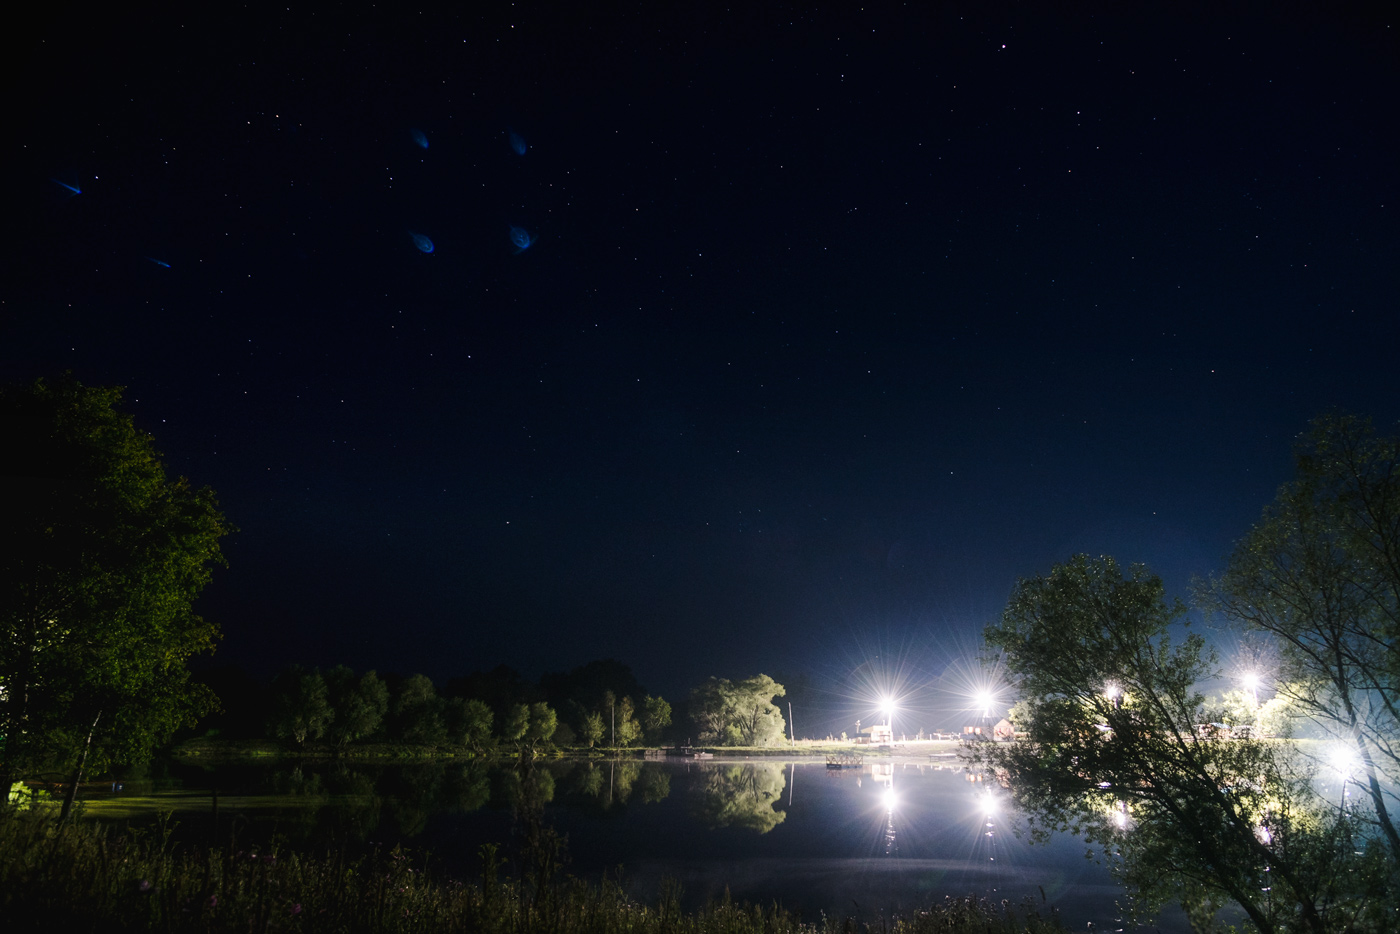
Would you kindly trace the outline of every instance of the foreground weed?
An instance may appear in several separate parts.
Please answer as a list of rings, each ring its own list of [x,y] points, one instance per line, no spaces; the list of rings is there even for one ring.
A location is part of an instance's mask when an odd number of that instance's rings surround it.
[[[337,852],[315,855],[265,848],[207,848],[173,843],[169,819],[144,829],[119,831],[79,821],[61,825],[43,811],[0,811],[0,928],[13,934],[57,930],[77,932],[335,932],[339,934],[406,934],[452,932],[483,934],[947,934],[1046,934],[1064,931],[1053,915],[1048,920],[1030,909],[972,899],[952,899],[913,916],[870,926],[841,918],[804,923],[787,911],[732,903],[728,898],[692,913],[682,910],[679,887],[668,883],[654,907],[637,902],[612,880],[592,885],[569,877],[542,887],[500,878],[494,847],[483,850],[483,877],[470,882],[434,877],[422,871],[408,852],[398,849],[354,859]]]

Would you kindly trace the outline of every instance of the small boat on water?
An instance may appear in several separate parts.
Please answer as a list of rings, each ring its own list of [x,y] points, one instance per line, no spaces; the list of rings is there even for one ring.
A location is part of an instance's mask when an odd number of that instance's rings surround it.
[[[858,755],[842,754],[835,754],[826,756],[826,767],[829,769],[837,769],[860,768],[863,763],[863,757]]]

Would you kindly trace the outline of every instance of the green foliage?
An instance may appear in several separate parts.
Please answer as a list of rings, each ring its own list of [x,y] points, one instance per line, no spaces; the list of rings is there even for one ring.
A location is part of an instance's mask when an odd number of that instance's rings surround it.
[[[640,740],[642,735],[642,726],[635,718],[635,705],[630,697],[622,697],[616,706],[616,745],[624,747],[632,745]]]
[[[530,705],[529,710],[529,723],[524,736],[526,742],[532,746],[549,742],[555,733],[558,724],[557,715],[548,705],[542,702],[537,702]]]
[[[672,724],[672,707],[663,697],[647,695],[643,701],[641,722],[646,738],[650,742],[655,743],[660,741],[664,732]]]
[[[529,727],[530,715],[528,706],[524,704],[514,704],[509,709],[506,716],[501,725],[501,738],[508,742],[514,743],[522,741],[525,737]]]
[[[511,707],[502,726],[501,739],[517,745],[522,753],[531,752],[549,743],[558,728],[558,718],[556,712],[544,702],[536,702],[532,704],[516,704]]]
[[[692,813],[705,825],[712,828],[735,826],[765,834],[784,821],[786,813],[778,809],[786,783],[786,773],[780,764],[760,763],[756,764],[713,766],[704,771],[702,781],[695,786],[691,806]]]
[[[1208,607],[1277,642],[1282,660],[1278,690],[1299,712],[1351,746],[1362,767],[1360,786],[1368,798],[1370,816],[1399,864],[1400,836],[1393,813],[1400,776],[1400,595],[1400,436],[1377,436],[1368,421],[1347,415],[1316,419],[1296,450],[1295,480],[1281,487],[1261,518],[1235,548],[1224,574],[1202,592]]]
[[[473,699],[452,698],[447,704],[445,717],[447,724],[449,741],[466,747],[475,751],[482,751],[489,746],[494,715],[490,708],[484,701]]]
[[[1385,867],[1370,853],[1345,844],[1363,831],[1354,814],[1322,800],[1313,791],[1313,766],[1288,743],[1202,739],[1200,727],[1219,717],[1221,711],[1207,709],[1195,685],[1217,675],[1214,657],[1197,634],[1174,642],[1171,632],[1184,614],[1181,605],[1166,600],[1160,580],[1137,565],[1124,574],[1111,558],[1093,559],[1080,555],[1041,578],[1019,581],[999,623],[986,631],[988,646],[1002,651],[1005,668],[1019,679],[1022,701],[1016,708],[1017,726],[1029,732],[1028,742],[980,746],[973,758],[996,770],[1028,813],[1035,833],[1068,829],[1099,843],[1141,908],[1151,910],[1176,897],[1195,919],[1206,920],[1228,900],[1238,903],[1261,932],[1373,930],[1362,922],[1384,916]]]
[[[596,712],[590,712],[585,715],[580,725],[578,736],[591,748],[603,739],[605,732],[605,725],[602,715]]]
[[[697,729],[700,742],[742,746],[763,746],[781,743],[785,735],[785,721],[781,711],[771,699],[784,695],[784,687],[766,675],[760,674],[737,682],[713,677],[692,691],[690,705],[692,719]]]
[[[325,680],[319,671],[305,671],[299,666],[290,666],[278,675],[273,684],[271,719],[269,729],[274,737],[292,742],[300,747],[323,736],[336,714],[330,702],[330,693]]]
[[[210,692],[188,680],[187,657],[213,649],[220,632],[193,612],[192,604],[221,558],[218,540],[230,531],[210,489],[192,489],[184,478],[169,479],[151,440],[120,408],[121,389],[86,387],[67,376],[58,381],[0,387],[0,423],[6,442],[5,482],[0,488],[0,732],[6,739],[0,766],[0,786],[44,763],[87,759],[89,767],[141,759],[177,727],[189,725],[218,703]]]
[[[424,745],[438,745],[446,742],[447,732],[442,713],[442,707],[433,682],[426,675],[416,674],[406,678],[393,702],[393,720],[396,737],[402,742]]]
[[[329,701],[334,714],[327,731],[329,737],[336,746],[343,749],[349,744],[370,737],[379,730],[389,707],[389,692],[387,686],[373,669],[358,677],[346,666],[338,666],[326,674],[325,679],[329,693]]]

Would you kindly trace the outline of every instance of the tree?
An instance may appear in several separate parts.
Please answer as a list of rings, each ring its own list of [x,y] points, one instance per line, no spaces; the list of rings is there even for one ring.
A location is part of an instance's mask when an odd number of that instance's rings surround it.
[[[525,740],[532,748],[536,745],[549,742],[557,729],[558,721],[555,711],[543,702],[534,702],[529,709],[529,723],[525,735]]]
[[[672,724],[672,711],[671,706],[664,698],[647,695],[643,700],[641,723],[648,741],[654,743],[660,741],[665,730]]]
[[[445,693],[450,696],[482,700],[491,708],[497,721],[503,723],[512,706],[518,703],[528,704],[539,699],[536,689],[525,681],[519,672],[504,665],[499,665],[488,672],[474,672],[467,675],[453,678],[448,683]]]
[[[298,666],[291,666],[279,673],[273,684],[273,700],[270,730],[276,738],[290,740],[300,747],[310,740],[321,739],[336,714],[331,704],[327,683],[319,671],[307,671]]]
[[[407,743],[434,745],[443,743],[446,738],[446,730],[441,711],[442,706],[432,681],[426,675],[416,674],[405,679],[393,704],[394,721],[398,738]]]
[[[633,700],[629,697],[624,696],[617,702],[616,711],[616,737],[615,744],[624,747],[632,745],[640,739],[642,732],[641,726],[634,717],[635,707]]]
[[[193,612],[193,602],[222,558],[218,542],[230,530],[210,489],[192,489],[184,478],[169,479],[151,438],[120,411],[121,389],[84,386],[69,376],[56,381],[0,388],[0,421],[6,441],[5,476],[0,488],[0,703],[0,788],[43,763],[68,762],[74,769],[65,815],[85,768],[142,759],[177,727],[189,725],[218,704],[211,692],[190,680],[185,664],[189,656],[214,649],[219,629]]]
[[[691,692],[691,716],[697,728],[701,742],[749,746],[775,745],[782,742],[785,734],[785,722],[780,709],[772,702],[773,697],[784,696],[784,687],[766,675],[761,674],[736,682],[713,677]]]
[[[482,751],[490,742],[493,714],[490,708],[484,701],[473,699],[452,698],[446,707],[446,716],[448,735],[451,741],[477,751]]]
[[[387,686],[373,669],[357,678],[352,670],[345,666],[337,666],[325,675],[330,705],[335,714],[326,730],[332,742],[342,749],[350,743],[369,737],[380,728],[389,707],[389,694]]]
[[[1348,415],[1317,418],[1296,449],[1295,479],[1284,486],[1231,555],[1226,571],[1202,592],[1206,604],[1228,618],[1276,639],[1282,662],[1278,690],[1296,709],[1351,746],[1360,765],[1360,786],[1369,799],[1370,818],[1400,864],[1396,790],[1400,785],[1400,588],[1400,436],[1378,437],[1368,421]]]
[[[514,704],[509,708],[501,726],[501,738],[508,742],[517,743],[521,742],[525,737],[529,727],[530,716],[529,707],[525,704]]]
[[[1319,933],[1367,919],[1382,928],[1384,872],[1370,853],[1359,856],[1347,841],[1356,828],[1352,815],[1312,793],[1312,764],[1293,754],[1291,745],[1251,740],[1206,741],[1199,729],[1221,715],[1207,708],[1195,685],[1216,675],[1215,658],[1197,633],[1175,643],[1170,631],[1183,620],[1184,607],[1166,600],[1161,581],[1139,565],[1124,574],[1112,559],[1078,556],[1054,568],[1047,577],[1018,581],[999,624],[986,629],[987,645],[1001,651],[1006,670],[1018,677],[1022,702],[1016,707],[1017,725],[1029,733],[1027,742],[984,745],[974,756],[1002,776],[1038,834],[1068,829],[1102,845],[1125,883],[1149,909],[1178,897],[1195,924],[1203,925],[1227,899],[1238,903],[1261,933],[1304,930]]]
[[[612,691],[615,697],[628,696],[641,697],[646,693],[628,666],[613,658],[591,661],[566,673],[547,673],[541,678],[540,685],[545,695],[543,699],[557,710],[563,710],[571,700],[586,709],[594,709],[601,705],[605,691]]]
[[[580,723],[579,737],[591,748],[601,741],[606,731],[605,725],[602,715],[596,712],[588,712]]]
[[[511,708],[502,727],[502,738],[517,745],[522,752],[528,751],[532,753],[540,745],[547,743],[552,738],[558,723],[556,712],[542,701],[527,705],[518,703]]]

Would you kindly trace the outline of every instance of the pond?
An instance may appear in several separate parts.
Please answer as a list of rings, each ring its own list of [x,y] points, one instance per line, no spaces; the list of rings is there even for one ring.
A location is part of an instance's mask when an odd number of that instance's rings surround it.
[[[514,816],[531,802],[566,840],[567,871],[586,878],[620,874],[634,896],[652,900],[667,878],[678,881],[690,908],[729,892],[735,900],[781,905],[814,920],[820,913],[869,919],[917,910],[945,897],[971,894],[1055,906],[1068,930],[1120,930],[1122,891],[1104,867],[1086,857],[1087,845],[1066,835],[1039,846],[1015,835],[1016,820],[1001,789],[949,757],[865,759],[858,768],[830,769],[823,760],[570,760],[541,763],[524,779],[512,762],[453,761],[395,766],[342,763],[196,766],[170,762],[156,778],[88,794],[86,812],[101,819],[147,819],[157,807],[174,810],[183,836],[220,840],[276,837],[298,847],[404,845],[431,852],[432,865],[463,878],[479,875],[481,845],[495,842],[509,855],[518,842]],[[1189,930],[1183,913],[1175,909],[1157,923],[1165,933]]]

